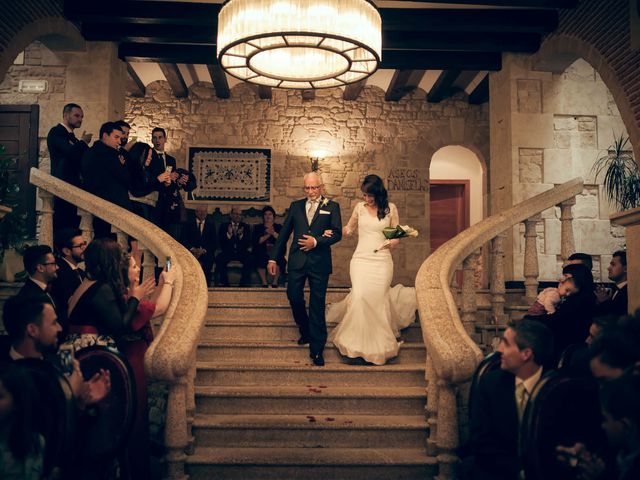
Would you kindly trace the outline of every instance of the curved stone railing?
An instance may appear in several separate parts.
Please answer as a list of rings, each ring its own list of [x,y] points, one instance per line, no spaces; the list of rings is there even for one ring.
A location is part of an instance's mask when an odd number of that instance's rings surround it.
[[[58,179],[33,167],[30,173],[30,182],[39,188],[42,202],[39,242],[52,245],[52,204],[53,196],[59,197],[77,206],[82,219],[81,228],[86,239],[92,238],[91,215],[99,217],[112,225],[121,243],[125,242],[126,237],[123,232],[137,239],[143,251],[149,251],[163,262],[166,257],[171,257],[176,274],[172,298],[160,329],[145,356],[145,368],[149,377],[167,382],[169,386],[166,417],[165,436],[167,471],[168,478],[184,478],[185,452],[191,440],[190,428],[195,410],[193,381],[195,377],[195,354],[199,333],[204,321],[208,304],[208,290],[202,269],[194,256],[179,243],[155,225],[128,211]],[[154,261],[151,255],[146,255],[145,268],[148,275],[153,272]]]
[[[464,293],[474,288],[471,282],[465,281],[469,286],[462,288],[462,310],[464,318],[462,322],[450,285],[455,271],[460,264],[464,264],[466,281],[468,265],[480,247],[493,239],[494,257],[501,257],[502,233],[521,222],[525,222],[525,283],[528,299],[537,289],[537,260],[535,226],[542,211],[557,205],[561,206],[562,238],[562,255],[565,259],[570,252],[573,241],[571,226],[571,206],[575,202],[574,197],[583,191],[583,179],[574,179],[531,198],[505,211],[490,217],[467,229],[441,246],[427,258],[419,270],[416,279],[416,287],[422,332],[428,354],[425,373],[427,380],[427,418],[430,429],[430,437],[427,447],[430,454],[439,456],[439,479],[455,479],[455,466],[457,462],[455,451],[459,443],[457,388],[470,379],[482,355],[481,351],[470,335],[473,329],[473,299]],[[504,303],[504,274],[494,267],[492,271],[492,303],[497,314]]]

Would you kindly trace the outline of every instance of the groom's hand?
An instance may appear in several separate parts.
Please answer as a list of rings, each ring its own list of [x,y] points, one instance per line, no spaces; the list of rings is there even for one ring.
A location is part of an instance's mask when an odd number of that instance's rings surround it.
[[[311,250],[316,247],[317,242],[313,236],[308,235],[304,234],[302,238],[298,240],[298,246],[299,246],[301,250],[306,252]]]
[[[269,260],[267,266],[267,270],[269,274],[269,275],[274,276],[276,275],[277,269],[277,263],[273,260]]]

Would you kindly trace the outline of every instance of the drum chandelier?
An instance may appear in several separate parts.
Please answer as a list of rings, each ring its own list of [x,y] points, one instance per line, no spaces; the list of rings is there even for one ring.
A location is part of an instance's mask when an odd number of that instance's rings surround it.
[[[350,84],[366,78],[376,71],[381,61],[381,18],[375,6],[367,0],[228,0],[221,9],[218,20],[217,50],[219,63],[226,72],[239,79],[256,84],[279,88],[308,89],[326,88]]]

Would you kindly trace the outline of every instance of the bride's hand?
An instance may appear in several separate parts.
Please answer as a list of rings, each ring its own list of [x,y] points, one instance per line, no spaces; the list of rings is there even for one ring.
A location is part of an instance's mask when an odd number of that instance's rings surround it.
[[[351,235],[351,231],[346,227],[343,227],[342,232],[343,237],[347,237]]]
[[[333,231],[330,229],[328,229],[324,231],[322,236],[324,237],[331,238],[333,235]]]
[[[390,249],[391,250],[397,247],[397,246],[400,242],[400,239],[396,239],[398,238],[394,239],[390,239],[388,244],[386,248]]]

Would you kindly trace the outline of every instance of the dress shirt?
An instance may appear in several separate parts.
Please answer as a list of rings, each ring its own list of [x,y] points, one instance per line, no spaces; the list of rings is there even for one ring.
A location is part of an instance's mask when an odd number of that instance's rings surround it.
[[[31,280],[32,281],[37,285],[46,293],[47,288],[48,286],[47,284],[36,279],[32,277],[29,277]]]
[[[163,163],[163,164],[165,171],[167,166],[166,161],[166,156],[165,152],[161,151],[155,150],[156,153],[162,161]]]
[[[61,122],[60,121],[60,125],[61,125],[66,129],[68,133],[73,134],[73,129],[71,129],[65,124]]]
[[[535,386],[540,379],[542,374],[542,367],[540,366],[536,372],[531,376],[525,380],[523,380],[516,376],[515,381],[516,391],[519,384],[524,384],[525,391],[524,392],[524,400],[522,406],[523,413],[525,409],[531,394]]]
[[[15,361],[24,359],[27,357],[25,357],[16,350],[15,349],[12,345],[9,351],[9,357],[13,360]]]
[[[203,233],[204,225],[205,221],[203,220],[197,220],[198,228],[199,231],[202,236]]]
[[[616,289],[614,293],[612,295],[611,299],[614,299],[620,290],[626,286],[628,282],[627,280],[621,282],[616,284]]]
[[[309,225],[312,221],[319,204],[320,199],[312,200],[308,199],[306,202],[306,212]]]

